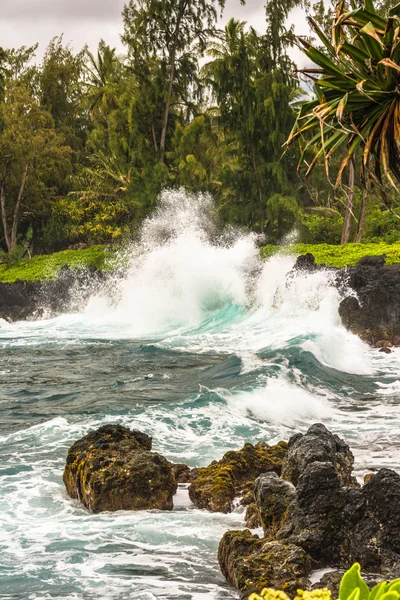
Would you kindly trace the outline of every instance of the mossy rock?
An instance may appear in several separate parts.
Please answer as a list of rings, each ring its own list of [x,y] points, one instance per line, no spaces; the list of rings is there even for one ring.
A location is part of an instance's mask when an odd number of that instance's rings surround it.
[[[106,425],[78,440],[70,449],[68,453],[63,479],[69,496],[80,501],[95,514],[103,511],[151,509],[173,510],[173,499],[177,487],[172,466],[167,459],[157,453],[151,451],[151,438],[142,432],[130,430],[119,425]]]
[[[273,471],[280,475],[283,460],[287,452],[287,442],[280,442],[274,446],[269,446],[262,441],[254,445],[247,443],[240,451],[228,451],[220,461],[215,461],[207,467],[198,470],[196,480],[189,486],[189,496],[192,502],[199,508],[205,508],[214,512],[220,512],[227,513],[231,511],[233,499],[247,489],[261,473]]]
[[[312,562],[310,557],[303,549],[296,545],[279,541],[268,541],[261,539],[247,530],[228,531],[223,537],[219,545],[218,554],[218,559],[222,573],[225,577],[238,591],[242,598],[246,598],[253,592],[259,592],[266,587],[274,587],[294,594],[298,588],[306,588],[310,586],[310,582],[307,578],[312,569]]]

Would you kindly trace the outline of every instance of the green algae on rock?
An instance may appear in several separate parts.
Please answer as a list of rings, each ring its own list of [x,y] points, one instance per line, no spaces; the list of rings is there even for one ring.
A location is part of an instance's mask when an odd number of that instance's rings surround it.
[[[173,510],[173,497],[177,488],[172,465],[161,455],[151,451],[152,438],[141,432],[130,430],[119,425],[106,425],[83,437],[72,446],[68,453],[63,479],[69,496],[80,501],[95,514],[103,511],[152,509]]]
[[[269,541],[252,534],[247,529],[237,531],[228,531],[223,537],[219,545],[218,558],[221,570],[226,579],[237,589],[241,597],[245,598],[253,592],[259,592],[266,587],[275,587],[293,594],[299,588],[309,587],[310,583],[307,578],[312,569],[312,562],[310,556],[300,547],[292,544],[279,541]]]
[[[233,498],[240,494],[253,483],[256,478],[262,473],[273,471],[280,475],[283,460],[287,452],[287,442],[280,442],[274,446],[270,446],[262,441],[254,445],[248,443],[240,450],[227,452],[220,461],[214,461],[207,467],[199,469],[195,480],[189,487],[189,496],[192,502],[199,508],[205,508],[211,511],[227,513],[231,511]]]

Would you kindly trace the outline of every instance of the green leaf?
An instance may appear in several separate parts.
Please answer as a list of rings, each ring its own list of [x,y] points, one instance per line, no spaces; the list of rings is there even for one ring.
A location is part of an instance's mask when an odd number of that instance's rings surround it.
[[[384,55],[384,47],[382,42],[375,28],[372,23],[368,23],[359,31],[360,35],[364,41],[368,50],[370,57],[378,61],[382,59]]]
[[[368,600],[369,594],[369,589],[360,574],[360,563],[354,563],[354,565],[345,573],[343,577],[340,585],[339,596],[339,600],[350,600],[351,595],[353,594],[354,590],[359,589],[359,596],[359,600]],[[357,598],[352,598],[351,600],[358,600]]]
[[[339,52],[343,52],[349,56],[353,59],[361,63],[365,67],[365,61],[370,59],[369,55],[361,49],[352,44],[348,43],[349,42],[344,42],[340,47]]]
[[[390,9],[388,14],[390,18],[391,17],[400,17],[400,3]]]
[[[370,593],[369,598],[369,600],[379,600],[381,596],[385,593],[386,589],[386,582],[381,582],[374,586]]]
[[[365,9],[371,13],[377,14],[376,13],[375,8],[373,2],[373,0],[364,0],[364,3]]]
[[[399,593],[400,595],[400,578],[396,579],[389,584],[388,591],[393,592],[391,591],[395,591]]]

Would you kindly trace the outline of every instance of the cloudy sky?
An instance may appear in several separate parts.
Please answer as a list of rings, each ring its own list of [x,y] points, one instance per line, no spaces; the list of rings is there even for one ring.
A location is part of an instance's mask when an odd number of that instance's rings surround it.
[[[118,48],[122,53],[122,46],[119,37],[122,31],[122,23],[121,12],[126,0],[0,0],[0,46],[9,47],[29,46],[39,42],[38,58],[40,57],[50,39],[56,35],[63,33],[65,42],[71,42],[75,50],[79,50],[86,42],[93,51],[101,37],[110,45]],[[241,5],[239,0],[228,0],[221,24],[224,24],[229,18],[233,17],[245,20],[259,31],[263,31],[265,21],[264,0],[247,0],[246,5]],[[301,10],[296,9],[290,18],[290,22],[295,24],[297,33],[307,33],[307,27]],[[293,57],[297,62],[302,61],[299,53],[295,51]]]

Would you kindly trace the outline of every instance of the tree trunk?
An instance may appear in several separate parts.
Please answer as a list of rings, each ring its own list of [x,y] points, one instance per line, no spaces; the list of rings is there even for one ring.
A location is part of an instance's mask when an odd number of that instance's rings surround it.
[[[361,242],[362,237],[364,229],[366,215],[367,201],[368,192],[366,188],[363,188],[362,195],[362,199],[360,215],[358,223],[357,231],[353,242],[357,243]]]
[[[160,162],[162,165],[165,161],[165,150],[166,136],[169,116],[170,106],[172,95],[173,86],[175,69],[175,49],[173,49],[171,56],[171,67],[169,81],[168,93],[165,108],[164,119],[162,129],[160,144]]]
[[[5,185],[7,173],[7,166],[4,172],[4,177],[1,185],[0,194],[1,215],[3,228],[4,237],[8,253],[11,251],[11,242],[9,234],[8,227],[6,209]]]
[[[341,238],[341,244],[345,244],[349,242],[351,226],[351,222],[353,213],[354,187],[355,173],[355,166],[354,159],[351,159],[349,166],[349,172],[348,183],[347,198],[345,215],[343,228]]]
[[[154,123],[152,123],[151,127],[152,131],[153,141],[156,154],[158,154],[159,148],[158,150],[158,146],[156,134],[155,127]]]
[[[17,241],[17,235],[21,203],[29,170],[29,162],[26,162],[21,184],[17,201],[14,212],[12,228],[11,235],[11,252],[15,248]]]
[[[256,181],[258,190],[260,206],[260,232],[264,234],[264,228],[265,210],[263,193],[260,179],[258,173],[254,152],[252,149],[252,161],[254,174]]]
[[[165,108],[164,118],[163,123],[160,142],[160,163],[164,165],[165,159],[165,150],[166,138],[172,94],[175,72],[176,49],[179,30],[181,22],[187,6],[187,0],[181,0],[174,33],[172,47],[169,54],[170,62],[170,71],[168,91]]]

